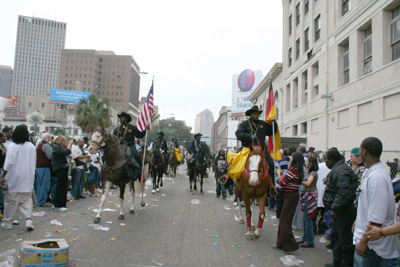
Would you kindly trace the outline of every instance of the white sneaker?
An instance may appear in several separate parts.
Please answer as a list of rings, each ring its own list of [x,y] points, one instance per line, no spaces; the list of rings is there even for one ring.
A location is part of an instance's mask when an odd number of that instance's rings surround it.
[[[99,193],[103,193],[103,190],[98,188],[97,190],[96,188],[96,192]]]
[[[54,211],[59,211],[63,212],[69,210],[65,207],[60,207],[62,208],[54,208]]]
[[[27,229],[30,231],[34,230],[33,221],[29,219],[27,219],[25,224]]]
[[[83,194],[88,195],[90,193],[87,191],[83,191]]]
[[[236,206],[239,204],[236,202],[234,202],[233,205]]]
[[[12,229],[12,223],[10,222],[3,222],[1,225],[1,227],[5,229],[10,230]]]

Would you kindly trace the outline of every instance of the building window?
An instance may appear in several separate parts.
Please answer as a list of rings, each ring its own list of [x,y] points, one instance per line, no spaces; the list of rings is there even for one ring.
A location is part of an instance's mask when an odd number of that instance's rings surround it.
[[[292,134],[293,136],[297,136],[298,134],[298,126],[296,125],[295,124],[292,128]]]
[[[30,108],[32,105],[32,103],[30,101],[28,105]]]
[[[314,78],[319,75],[319,61],[317,61],[313,66],[313,78]]]
[[[300,21],[300,1],[296,6],[296,26],[299,25]]]
[[[315,19],[315,42],[320,39],[321,27],[320,19],[320,15],[318,15]]]
[[[46,107],[45,106],[45,103],[42,103],[42,108]]]
[[[292,64],[292,48],[289,48],[288,59],[289,68]]]
[[[393,10],[392,13],[392,20],[390,24],[391,38],[391,39],[392,61],[396,60],[400,58],[400,6]]]
[[[292,33],[292,15],[290,15],[289,18],[289,37]]]
[[[307,28],[304,33],[305,42],[304,44],[305,48],[304,51],[306,52],[309,48],[309,28]]]
[[[303,122],[302,124],[301,122],[301,134],[307,134],[307,122]]]
[[[312,94],[313,98],[319,95],[319,85],[315,85],[313,89],[313,96]]]
[[[309,9],[309,0],[304,0],[304,14],[306,15],[308,13]]]
[[[368,74],[368,73],[372,72],[372,29],[371,27],[365,31],[364,48],[364,74]]]
[[[349,77],[350,79],[349,72],[349,44],[347,44],[343,46],[344,50],[343,57],[343,70],[344,80],[344,84],[348,84],[349,82]]]
[[[296,60],[298,60],[300,56],[300,38],[296,40]]]
[[[342,2],[342,16],[344,16],[350,9],[350,0],[341,0]]]
[[[290,85],[289,83],[286,87],[286,112],[289,112],[290,111],[290,107],[291,91]]]

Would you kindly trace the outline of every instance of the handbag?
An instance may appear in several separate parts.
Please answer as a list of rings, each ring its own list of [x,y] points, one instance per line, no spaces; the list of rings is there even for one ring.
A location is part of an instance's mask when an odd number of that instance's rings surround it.
[[[76,169],[76,164],[74,160],[72,158],[71,160],[71,169]]]

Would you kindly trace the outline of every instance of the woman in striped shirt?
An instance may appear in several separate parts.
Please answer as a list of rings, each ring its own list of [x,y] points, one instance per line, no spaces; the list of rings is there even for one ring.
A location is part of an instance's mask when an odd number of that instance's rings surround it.
[[[297,152],[292,154],[292,159],[289,165],[289,169],[282,178],[279,183],[282,187],[284,202],[279,223],[279,227],[276,246],[275,244],[272,248],[283,250],[287,253],[290,253],[299,249],[299,246],[296,241],[293,235],[292,228],[292,221],[296,210],[297,204],[299,201],[299,186],[302,182],[304,177],[304,173],[303,169],[304,163],[304,156],[300,153]]]

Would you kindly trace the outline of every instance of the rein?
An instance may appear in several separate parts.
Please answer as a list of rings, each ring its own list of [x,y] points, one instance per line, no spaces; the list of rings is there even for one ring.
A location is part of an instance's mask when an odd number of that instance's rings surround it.
[[[246,166],[244,169],[244,171],[249,180],[250,178],[250,174],[253,172],[257,172],[259,176],[259,180],[258,185],[255,186],[255,190],[256,192],[257,188],[261,183],[263,181],[267,178],[268,174],[268,163],[265,162],[265,159],[263,159],[262,167],[260,171],[256,170],[249,170],[247,169],[249,160],[251,156],[259,154],[262,158],[262,155],[257,153],[258,154],[255,154],[249,155],[246,165]]]

